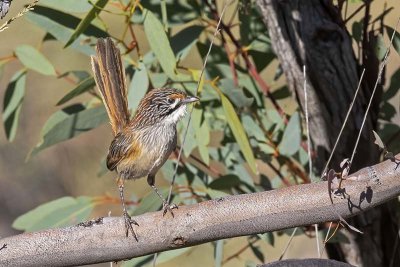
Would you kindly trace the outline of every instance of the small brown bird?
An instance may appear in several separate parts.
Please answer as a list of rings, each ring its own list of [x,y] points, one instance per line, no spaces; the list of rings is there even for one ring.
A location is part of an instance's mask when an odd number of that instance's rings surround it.
[[[161,199],[163,203],[164,214],[168,211],[172,212],[176,205],[170,205],[159,192],[155,184],[155,175],[168,158],[172,151],[176,148],[177,138],[176,123],[185,116],[187,104],[198,101],[197,97],[188,96],[185,92],[170,88],[160,88],[149,91],[140,102],[132,120],[128,110],[126,78],[119,50],[110,38],[98,40],[96,48],[96,56],[90,57],[96,83],[107,111],[115,138],[111,143],[107,158],[107,166],[110,171],[116,170],[118,174],[117,180],[122,204],[127,236],[129,229],[137,241],[137,236],[133,229],[132,224],[138,225],[136,221],[132,220],[126,209],[123,192],[125,179],[135,179],[147,176],[147,181]]]

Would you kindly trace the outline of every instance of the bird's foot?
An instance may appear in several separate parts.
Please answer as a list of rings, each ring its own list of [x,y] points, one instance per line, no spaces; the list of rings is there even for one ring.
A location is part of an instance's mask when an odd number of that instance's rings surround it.
[[[129,234],[130,231],[133,237],[134,237],[137,242],[138,240],[137,235],[133,229],[132,224],[139,226],[139,224],[134,220],[131,217],[127,212],[124,212],[123,215],[125,223],[126,235],[127,238]]]
[[[165,214],[169,211],[171,214],[173,218],[174,216],[173,209],[178,209],[178,207],[175,203],[169,204],[165,201],[163,201],[163,216],[165,216]]]

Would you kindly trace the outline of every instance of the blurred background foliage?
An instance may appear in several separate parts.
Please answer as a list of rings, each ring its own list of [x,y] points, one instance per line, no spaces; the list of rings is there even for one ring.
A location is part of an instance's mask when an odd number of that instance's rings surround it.
[[[156,1],[112,0],[83,1],[79,0],[41,0],[33,10],[11,24],[7,30],[0,33],[0,68],[3,128],[1,139],[0,236],[7,236],[22,231],[32,231],[75,224],[95,217],[121,214],[114,173],[107,172],[104,160],[112,136],[106,113],[95,87],[88,56],[93,55],[97,38],[111,36],[117,43],[122,53],[127,74],[129,108],[134,112],[140,100],[149,89],[159,87],[175,87],[195,95],[201,68],[217,24],[213,9],[220,13],[225,1],[167,0]],[[310,182],[307,166],[308,162],[303,117],[285,82],[281,69],[272,49],[267,31],[253,0],[234,1],[227,9],[223,20],[231,32],[221,31],[209,56],[204,78],[199,89],[201,103],[194,108],[173,193],[173,202],[186,205],[231,194],[252,193],[302,183]],[[157,261],[160,266],[172,266],[179,264],[194,266],[249,266],[277,259],[291,230],[214,242],[196,247],[161,253]],[[398,63],[399,55],[394,52],[386,74],[388,80],[382,103],[380,122],[380,135],[394,153],[399,151],[399,111],[400,68]],[[130,212],[135,215],[160,209],[161,203],[144,179],[126,183],[126,191]],[[385,14],[385,32],[377,42],[376,53],[382,59],[399,10],[398,2],[393,1],[373,3],[375,19]],[[306,227],[297,233],[297,237],[290,248],[288,256],[305,257],[316,256],[314,232]],[[166,196],[178,156],[176,151],[159,172],[156,182]],[[362,17],[357,13],[346,23],[356,51],[362,40]],[[124,266],[140,266],[152,260],[151,255],[123,263]],[[362,1],[348,1],[346,10],[350,15],[362,5]],[[14,1],[9,16],[15,15],[28,1]],[[179,140],[183,139],[187,120],[178,124]],[[394,49],[400,53],[400,36],[396,35]],[[344,242],[339,236],[331,242]]]

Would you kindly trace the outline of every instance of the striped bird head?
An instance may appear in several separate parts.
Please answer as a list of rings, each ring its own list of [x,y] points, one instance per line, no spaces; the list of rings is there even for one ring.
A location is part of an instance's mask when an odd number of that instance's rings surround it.
[[[157,124],[168,124],[175,125],[186,113],[186,108],[187,104],[195,102],[199,100],[197,97],[189,96],[184,92],[180,90],[172,88],[157,88],[148,92],[140,102],[134,117],[133,120],[134,124],[138,126],[149,126]]]

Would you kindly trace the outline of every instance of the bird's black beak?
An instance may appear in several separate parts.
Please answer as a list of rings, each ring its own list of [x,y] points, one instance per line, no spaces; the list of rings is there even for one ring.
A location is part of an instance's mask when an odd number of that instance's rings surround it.
[[[199,101],[199,98],[197,97],[191,96],[189,96],[183,100],[182,99],[182,103],[187,104]]]

